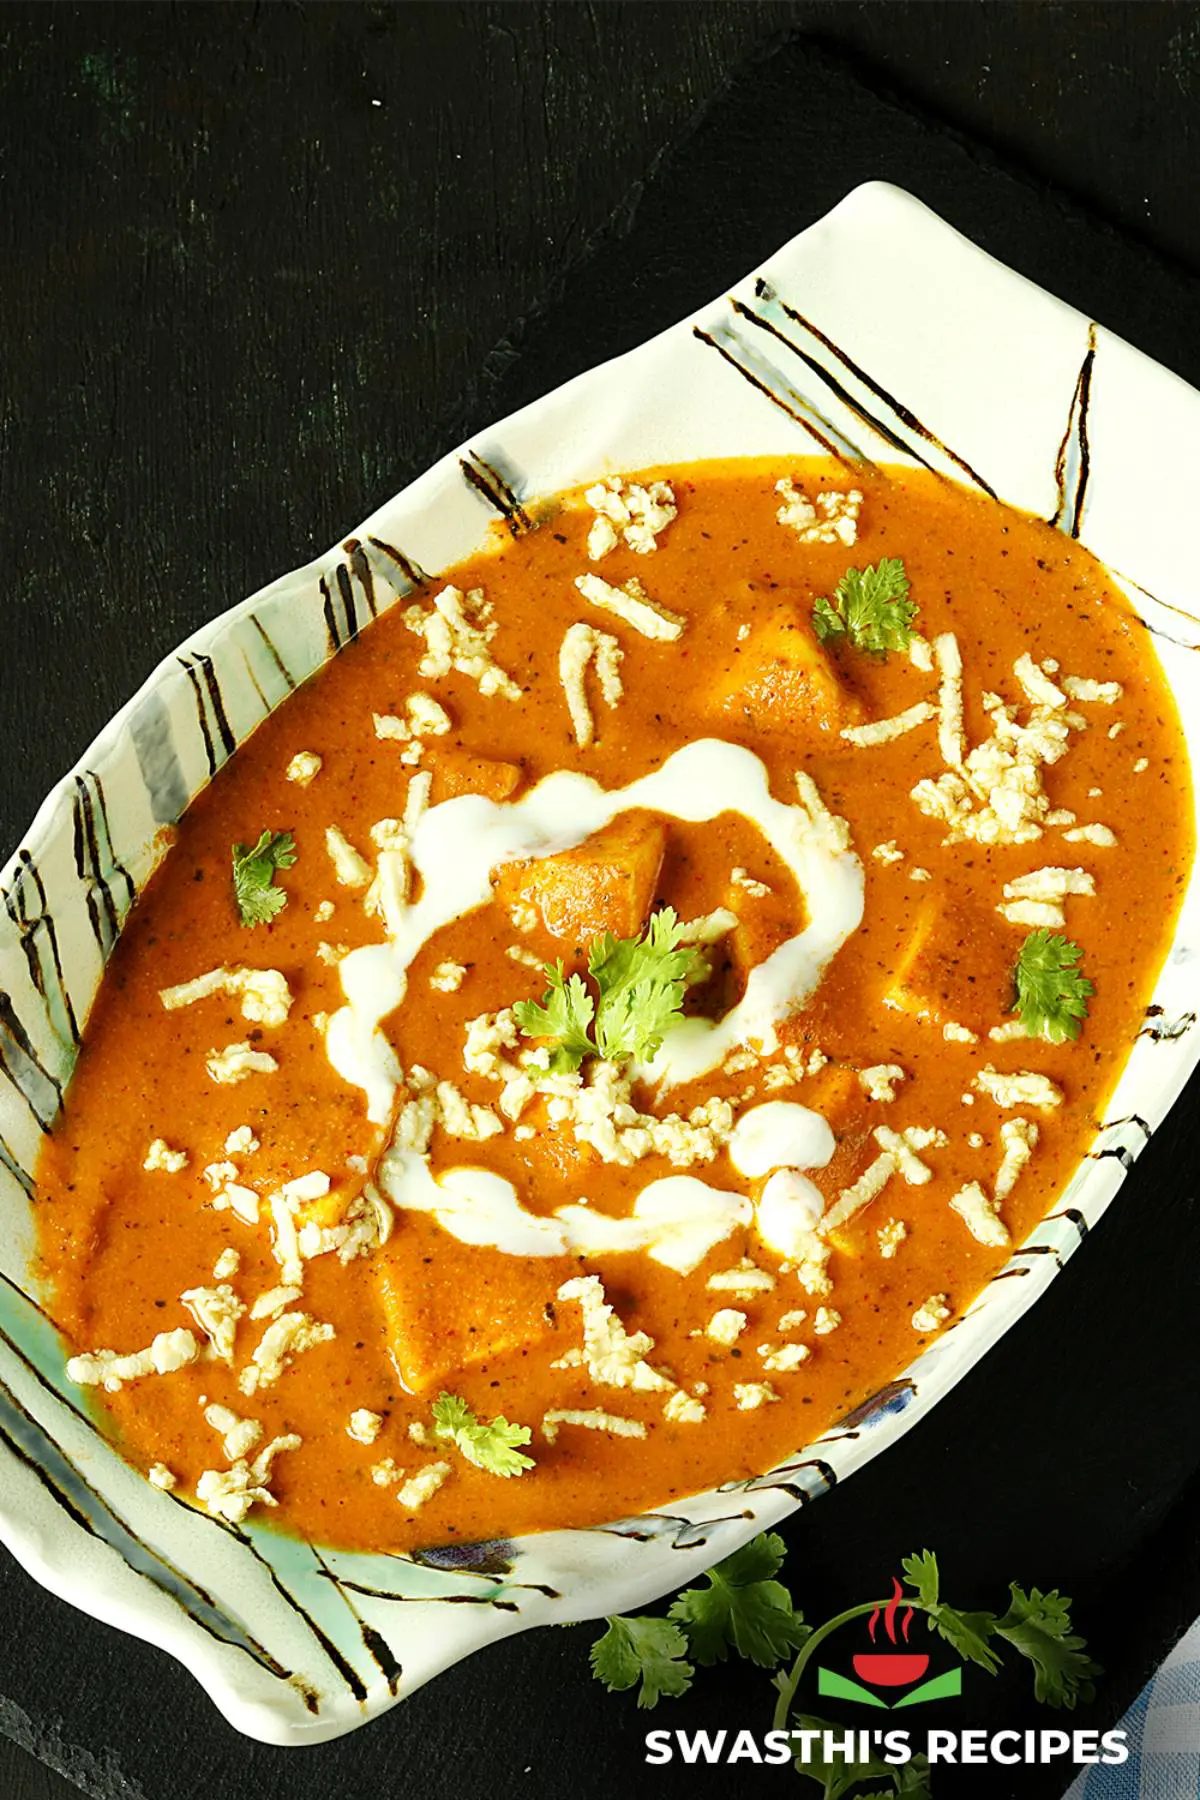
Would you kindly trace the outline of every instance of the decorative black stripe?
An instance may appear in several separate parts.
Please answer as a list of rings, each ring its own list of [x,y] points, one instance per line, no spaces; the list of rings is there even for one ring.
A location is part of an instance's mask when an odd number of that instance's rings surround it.
[[[289,691],[295,691],[298,684],[291,674],[277,648],[257,615],[251,615],[250,622],[257,632],[265,647],[275,664]]]
[[[470,450],[467,457],[459,459],[459,466],[468,484],[478,491],[492,507],[501,514],[511,534],[518,537],[534,529],[535,523],[513,490],[497,470],[475,451]]]
[[[347,1590],[368,1598],[404,1605],[466,1605],[487,1606],[498,1610],[517,1613],[520,1609],[516,1602],[486,1594],[458,1594],[409,1595],[373,1587],[341,1575],[334,1576],[330,1571],[329,1578],[340,1590]]]
[[[319,583],[322,596],[322,610],[325,623],[327,640],[331,653],[335,652],[341,647],[338,627],[334,617],[332,601],[325,578],[322,576]]]
[[[32,1454],[24,1450],[17,1440],[0,1423],[0,1442],[5,1450],[32,1473],[54,1501],[74,1524],[99,1541],[107,1541],[87,1517],[53,1481],[49,1475]]]
[[[349,568],[361,587],[368,610],[372,619],[377,618],[378,610],[374,585],[374,573],[358,539],[352,537],[342,546],[349,559]]]
[[[210,776],[215,774],[218,768],[236,749],[236,739],[227,719],[219,681],[210,658],[201,652],[176,657],[187,674],[193,690],[203,737]],[[209,719],[209,711],[223,754],[218,759]]]
[[[397,1693],[403,1673],[402,1665],[396,1660],[387,1642],[377,1630],[364,1621],[348,1597],[348,1590],[354,1584],[340,1582],[335,1578],[318,1550],[313,1546],[312,1551],[321,1575],[332,1583],[357,1626],[363,1645],[383,1675],[393,1696]]]
[[[790,1480],[781,1480],[780,1477],[793,1478],[808,1470],[815,1470],[824,1485],[823,1491],[832,1491],[838,1483],[838,1477],[834,1469],[824,1459],[808,1457],[798,1461],[782,1464],[765,1476],[756,1478],[744,1485],[758,1492],[761,1486],[783,1486],[791,1493],[796,1493],[805,1503],[821,1496],[795,1488]]]
[[[52,1024],[55,1010],[61,1011],[70,1043],[77,1046],[81,1039],[72,1001],[66,983],[53,917],[48,908],[45,887],[29,850],[23,846],[18,852],[18,865],[14,885],[3,893],[6,909],[17,929],[33,984],[46,1003]],[[42,944],[48,956],[51,979],[47,980],[47,963]],[[30,906],[27,889],[33,890],[34,906]]]
[[[419,564],[407,557],[396,547],[376,536],[368,536],[369,543],[393,563],[399,569],[410,589],[421,586],[429,581],[430,577]]]
[[[1136,1127],[1143,1133],[1145,1142],[1149,1142],[1153,1134],[1152,1128],[1144,1118],[1136,1113],[1132,1113],[1113,1120],[1105,1121],[1101,1128],[1103,1132],[1113,1131],[1128,1125],[1132,1125]]]
[[[741,1523],[752,1514],[744,1511],[701,1522],[689,1520],[676,1515],[649,1514],[613,1521],[605,1525],[582,1528],[594,1535],[610,1535],[634,1542],[657,1542],[670,1537],[669,1548],[687,1550],[704,1547],[710,1534],[724,1525]],[[720,1491],[742,1491],[754,1485],[752,1480],[729,1484],[729,1488]]]
[[[1118,1144],[1089,1152],[1089,1158],[1096,1161],[1111,1159],[1117,1160],[1125,1171],[1129,1172],[1134,1166],[1136,1159],[1136,1154],[1127,1147]]]
[[[857,380],[894,413],[900,422],[953,463],[984,492],[997,499],[996,491],[967,461],[951,448],[904,404],[888,391],[809,319],[775,293],[768,283],[760,277],[756,282],[756,293],[762,298],[775,301],[790,318],[824,347]],[[847,395],[823,366],[809,359],[797,346],[790,346],[858,412],[859,416],[891,441],[899,442],[888,429]],[[911,446],[903,446],[912,454]]]
[[[92,931],[103,954],[107,956],[120,930],[121,914],[109,876],[119,878],[125,885],[127,906],[132,906],[137,893],[128,872],[114,858],[102,782],[93,771],[85,771],[83,776],[74,776],[74,851],[77,873],[85,888]]]
[[[294,1675],[291,1680],[291,1685],[300,1695],[309,1713],[316,1717],[320,1712],[320,1697],[317,1691],[306,1681],[298,1675]]]
[[[41,1129],[47,1133],[61,1106],[62,1088],[55,1076],[44,1067],[17,1014],[10,996],[0,989],[0,1070],[25,1102]]]
[[[1110,573],[1124,586],[1134,590],[1155,606],[1186,620],[1190,623],[1200,625],[1200,616],[1185,608],[1163,600],[1130,576],[1110,565],[1106,565]],[[1197,648],[1196,644],[1168,637],[1167,640],[1189,650]],[[1142,617],[1138,617],[1138,622],[1151,632],[1157,630]],[[1166,633],[1157,633],[1166,637]]]
[[[735,312],[773,337],[815,373],[855,417],[904,454],[916,454],[896,432],[868,412],[832,374],[775,326],[773,322],[756,313],[743,302],[735,299],[730,302]],[[918,456],[917,460],[931,467],[924,458]]]
[[[353,583],[349,567],[346,563],[338,563],[335,574],[346,618],[352,622],[351,638],[356,637],[359,629]],[[369,608],[372,618],[375,612]]]
[[[1138,614],[1134,614],[1135,622],[1146,630],[1149,635],[1173,646],[1193,653],[1197,651],[1200,647],[1197,643],[1181,639],[1159,626],[1152,624],[1146,619]]]
[[[360,629],[354,600],[353,590],[346,574],[345,565],[339,564],[336,572],[337,598],[341,601],[343,618],[338,620],[334,597],[324,576],[320,578],[320,589],[322,596],[322,607],[330,653],[336,653],[347,643],[355,640]]]
[[[95,1428],[89,1414],[57,1390],[26,1357],[16,1342],[0,1330],[0,1338],[26,1366],[43,1387],[74,1412],[79,1419]],[[0,1269],[0,1284],[22,1304],[28,1306],[56,1334],[61,1335],[57,1323],[37,1299]]]
[[[1046,1223],[1061,1219],[1069,1221],[1075,1228],[1081,1241],[1088,1235],[1089,1227],[1086,1220],[1080,1212],[1075,1207],[1068,1207],[1059,1212],[1047,1216]]]
[[[403,1667],[395,1657],[386,1641],[380,1633],[367,1623],[360,1621],[364,1644],[385,1676],[390,1694],[396,1696],[403,1678]]]
[[[735,358],[728,349],[700,327],[695,325],[692,333],[698,340],[713,349],[751,385],[787,416],[809,433],[825,452],[848,469],[853,469],[854,463],[838,450],[830,439],[824,436],[808,418],[791,406]]]
[[[1197,1014],[1193,1012],[1184,1013],[1174,1020],[1166,1021],[1162,1007],[1154,1006],[1147,1009],[1147,1022],[1138,1033],[1139,1038],[1146,1038],[1154,1042],[1174,1042],[1184,1037],[1197,1021]]]
[[[23,1190],[30,1202],[36,1199],[36,1186],[30,1173],[25,1170],[4,1138],[0,1135],[0,1166],[6,1170]]]
[[[196,669],[187,658],[180,656],[175,658],[186,674],[193,691],[198,721],[202,736],[209,776],[214,776],[219,766],[215,754],[214,744],[205,707],[204,695]]]
[[[217,731],[226,757],[232,756],[237,747],[237,741],[227,718],[220,683],[211,658],[205,653],[195,652],[195,661],[199,666],[208,694]]]
[[[357,1672],[327,1634],[284,1583],[271,1563],[258,1549],[249,1535],[243,1530],[215,1519],[213,1523],[235,1536],[253,1558],[265,1571],[273,1587],[283,1601],[304,1623],[328,1660],[335,1669],[354,1698],[361,1702],[367,1698],[368,1690]]]
[[[272,709],[271,703],[258,679],[251,660],[244,646],[239,644],[238,649],[247,675],[262,706],[264,717],[270,713]]]
[[[1089,323],[1086,350],[1076,381],[1065,431],[1056,456],[1055,475],[1058,497],[1055,511],[1048,523],[1078,540],[1090,471],[1090,453],[1088,433],[1088,411],[1097,345],[1095,323]]]

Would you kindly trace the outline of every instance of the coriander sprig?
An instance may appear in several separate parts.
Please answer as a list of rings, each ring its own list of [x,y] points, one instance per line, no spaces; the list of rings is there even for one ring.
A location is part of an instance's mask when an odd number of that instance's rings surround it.
[[[772,1683],[777,1695],[772,1725],[774,1731],[818,1733],[837,1728],[796,1710],[796,1697],[805,1673],[821,1645],[845,1625],[887,1606],[887,1599],[872,1599],[847,1609],[813,1630],[794,1606],[788,1589],[776,1577],[786,1552],[778,1534],[762,1534],[715,1566],[707,1575],[708,1586],[688,1588],[669,1607],[667,1619],[612,1617],[589,1653],[594,1675],[611,1691],[638,1688],[637,1705],[648,1708],[691,1688],[696,1666],[724,1660],[731,1651],[775,1672]],[[1092,1698],[1099,1667],[1086,1653],[1086,1643],[1072,1628],[1068,1598],[1013,1583],[1005,1613],[957,1610],[941,1599],[938,1563],[932,1552],[922,1551],[903,1560],[907,1607],[925,1614],[929,1630],[942,1638],[959,1657],[995,1674],[1005,1647],[1026,1658],[1032,1667],[1036,1700],[1052,1707],[1069,1709]],[[928,1766],[919,1756],[906,1765],[873,1765],[823,1760],[814,1742],[810,1754],[797,1754],[796,1770],[820,1785],[826,1800],[838,1800],[865,1781],[882,1779],[891,1785],[860,1800],[883,1800],[884,1794],[926,1800],[930,1793]],[[791,1654],[791,1667],[780,1667]]]
[[[562,961],[544,967],[549,985],[540,1002],[520,1001],[512,1009],[517,1024],[524,1035],[549,1040],[553,1072],[574,1072],[586,1057],[594,1055],[613,1062],[651,1058],[661,1045],[663,1035],[680,1014],[687,981],[697,973],[702,960],[698,952],[681,944],[682,928],[674,910],[666,906],[652,915],[644,935],[620,940],[609,932],[591,942],[587,969],[596,990],[595,1000],[581,975],[564,976]]]
[[[285,890],[274,885],[276,871],[291,868],[296,860],[295,842],[290,832],[270,832],[265,829],[252,849],[238,843],[232,846],[232,876],[235,899],[243,926],[250,928],[268,922],[278,914],[288,902]]]
[[[778,1534],[760,1534],[706,1573],[707,1587],[693,1587],[682,1592],[670,1606],[668,1616],[684,1628],[695,1660],[706,1666],[726,1659],[729,1649],[762,1667],[774,1668],[789,1651],[798,1648],[811,1633],[801,1614],[794,1609],[788,1589],[775,1578],[787,1552]]]
[[[632,1618],[617,1616],[607,1619],[608,1630],[591,1646],[590,1659],[593,1675],[612,1693],[638,1686],[637,1705],[651,1709],[661,1697],[676,1697],[689,1690],[695,1670],[685,1659],[689,1641],[683,1631],[667,1619],[652,1617]]]
[[[885,558],[863,570],[849,568],[836,586],[832,600],[823,597],[816,600],[811,614],[815,632],[822,641],[845,634],[856,648],[879,654],[908,648],[919,607],[909,598],[910,584],[903,562],[897,558]]]
[[[510,1423],[501,1414],[487,1423],[479,1420],[464,1398],[444,1391],[434,1403],[432,1409],[435,1431],[438,1436],[452,1441],[465,1458],[483,1471],[504,1478],[519,1476],[535,1465],[533,1458],[522,1453],[518,1447],[532,1441],[529,1427]]]
[[[1014,1009],[1029,1035],[1055,1042],[1078,1039],[1088,1010],[1088,1001],[1095,992],[1094,985],[1078,968],[1083,956],[1082,948],[1065,937],[1040,928],[1029,935],[1022,947],[1015,969],[1016,1005]]]

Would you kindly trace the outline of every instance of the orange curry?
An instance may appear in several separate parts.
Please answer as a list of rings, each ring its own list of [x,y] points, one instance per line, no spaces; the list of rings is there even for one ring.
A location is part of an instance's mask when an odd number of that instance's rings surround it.
[[[268,719],[192,805],[113,953],[39,1178],[40,1249],[56,1318],[127,1457],[184,1498],[335,1545],[393,1550],[603,1521],[770,1468],[878,1389],[963,1310],[1052,1204],[1087,1148],[1145,1011],[1193,857],[1190,776],[1174,706],[1145,632],[1095,559],[1049,526],[921,472],[855,471],[817,459],[696,465],[641,474],[543,507],[524,536],[494,535],[481,553],[399,603]],[[489,901],[450,919],[416,951],[403,999],[383,1024],[398,1070],[389,1118],[370,1120],[363,1090],[336,1072],[325,1045],[346,954],[384,940],[421,885],[404,861],[417,811],[471,793],[505,806],[563,767],[619,789],[703,737],[744,746],[765,765],[774,798],[792,804],[802,771],[862,865],[864,916],[769,1044],[748,1042],[694,1080],[661,1092],[642,1070],[624,1071],[625,1122],[710,1107],[714,1139],[682,1165],[660,1143],[615,1161],[567,1101],[535,1090],[506,1115],[486,1045],[512,1070],[537,1047],[505,1010],[541,996],[554,959],[581,973],[598,934],[635,937],[661,906],[706,928],[684,1011],[716,1017],[736,1003],[750,971],[802,927],[814,903],[751,819],[733,810],[701,823],[638,807],[563,852],[504,863]],[[681,1173],[744,1199],[745,1216],[685,1274],[641,1250],[528,1256],[465,1240],[430,1211],[395,1205],[375,1183],[398,1122],[424,1098],[422,1153],[432,1177],[467,1164],[503,1176],[537,1216],[575,1201],[622,1220],[647,1184]],[[766,1179],[730,1163],[727,1121],[779,1100],[811,1109],[833,1128],[833,1155],[803,1172],[836,1223],[814,1225],[807,1254],[772,1249],[755,1221]],[[900,558],[916,608],[914,645],[880,654],[813,630],[813,603],[880,559]],[[1077,1040],[1028,1036],[1013,1009],[1017,957],[1038,928],[1072,940],[1093,990]],[[501,1479],[434,1432],[432,1404],[443,1391],[529,1428],[532,1469]],[[296,859],[272,878],[287,900],[269,921],[247,928],[234,901],[230,846],[290,832]],[[492,612],[473,642],[516,691],[491,691],[478,666],[437,667],[433,598],[447,584]],[[105,1386],[107,1362],[182,1331],[196,1354]],[[593,1325],[635,1351],[615,1372],[586,1342],[577,1276],[592,1276]],[[219,972],[275,971],[287,1014],[259,1003]],[[568,704],[563,640],[578,623],[590,658]],[[215,970],[219,985],[168,1008],[161,996]],[[587,574],[626,596],[616,613],[575,585]],[[393,854],[391,917],[378,880],[385,849]],[[658,1377],[650,1387],[626,1377],[635,1359]],[[278,1364],[254,1351],[274,1329]]]

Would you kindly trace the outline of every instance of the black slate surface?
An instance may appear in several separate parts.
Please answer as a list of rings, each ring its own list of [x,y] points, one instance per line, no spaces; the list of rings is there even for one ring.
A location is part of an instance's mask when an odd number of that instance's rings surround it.
[[[45,510],[36,517],[0,498],[22,604],[9,608],[7,652],[32,675],[45,652],[63,693],[65,746],[92,725],[88,670],[62,641],[74,607],[102,608],[114,635],[102,682],[130,687],[154,659],[136,626],[149,589],[158,625],[177,618],[179,631],[307,553],[312,520],[303,488],[279,493],[270,451],[286,421],[268,390],[280,383],[317,483],[331,442],[355,441],[354,393],[295,369],[295,315],[311,307],[314,284],[333,284],[341,346],[359,347],[364,387],[387,379],[377,293],[401,247],[386,167],[345,96],[351,78],[336,57],[301,70],[284,50],[251,56],[248,27],[243,72],[213,100],[150,82],[170,150],[141,216],[144,280],[158,296],[178,279],[179,309],[148,309],[136,283],[106,352],[86,333],[72,346],[70,314],[128,222],[102,189],[83,245],[52,212],[30,230],[26,353],[44,356],[45,414],[1,415],[9,443],[42,474]],[[1008,1579],[1064,1587],[1109,1676],[1079,1724],[1109,1722],[1200,1603],[1196,1523],[1194,1273],[1199,1245],[1194,1084],[1131,1176],[1113,1212],[1036,1309],[963,1385],[897,1447],[788,1526],[790,1579],[814,1619],[879,1588],[907,1550],[926,1543],[939,1550],[949,1590],[969,1605],[1001,1604]],[[374,495],[453,440],[704,301],[865,178],[898,180],[992,252],[1199,382],[1198,285],[926,121],[867,90],[812,44],[792,43],[746,72],[631,201],[553,299],[493,357],[452,421],[409,420],[398,470],[374,465],[364,436],[362,486]],[[643,1770],[644,1715],[599,1695],[586,1673],[587,1628],[537,1634],[480,1655],[356,1737],[310,1753],[282,1753],[246,1743],[221,1723],[190,1678],[156,1653],[72,1613],[34,1587],[6,1560],[0,1563],[0,1724],[104,1800],[475,1795],[637,1790],[686,1795],[796,1779],[767,1771]],[[83,406],[113,439],[137,423],[129,363],[176,415],[111,502],[101,477],[83,494],[55,464],[55,407]],[[197,543],[194,586],[182,588],[176,537],[156,522],[175,503],[171,452],[205,459],[222,498],[224,531]],[[707,1678],[658,1725],[766,1728],[771,1696],[762,1676],[737,1668]],[[118,57],[80,65],[116,168],[148,123],[127,104],[135,75]],[[967,1676],[968,1700],[937,1723],[1042,1724],[1022,1678]],[[937,1796],[1052,1796],[1064,1782],[1056,1770],[938,1775]],[[231,386],[253,371],[240,440],[216,446],[205,433],[215,367]],[[235,125],[255,133],[256,173],[224,186],[206,144]],[[18,155],[46,153],[55,127],[33,72]],[[359,157],[367,217],[343,218],[327,176]],[[267,192],[280,195],[257,258],[213,255],[253,231]],[[65,602],[56,518],[76,550]],[[158,532],[177,558],[154,591]],[[48,777],[55,752],[42,741],[28,752]],[[7,745],[21,742],[20,701],[5,723]],[[56,138],[58,158],[83,151]],[[43,609],[59,626],[50,648]]]

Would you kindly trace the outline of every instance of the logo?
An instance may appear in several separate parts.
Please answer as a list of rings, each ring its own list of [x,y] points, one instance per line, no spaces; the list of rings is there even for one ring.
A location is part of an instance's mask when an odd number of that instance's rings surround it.
[[[911,1605],[905,1609],[897,1636],[896,1617],[904,1595],[900,1582],[893,1577],[893,1597],[884,1608],[875,1607],[867,1626],[872,1649],[854,1654],[852,1664],[857,1680],[821,1665],[818,1669],[818,1690],[821,1695],[855,1701],[877,1708],[895,1710],[929,1701],[962,1695],[962,1669],[958,1666],[927,1679],[930,1655],[907,1648],[913,1613]],[[874,1649],[881,1617],[892,1649]],[[889,1690],[904,1688],[909,1690],[893,1701],[873,1690],[881,1688]]]

